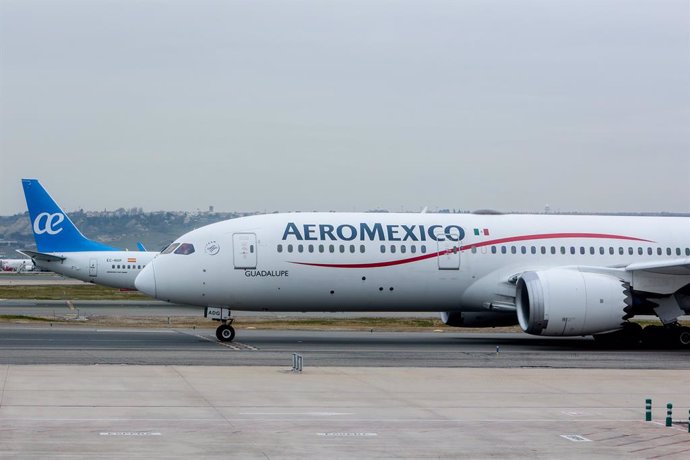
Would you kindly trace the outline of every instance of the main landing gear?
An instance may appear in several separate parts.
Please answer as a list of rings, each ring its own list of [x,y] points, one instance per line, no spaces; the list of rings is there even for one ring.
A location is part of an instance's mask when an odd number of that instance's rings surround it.
[[[221,325],[216,330],[216,336],[219,341],[224,342],[231,342],[235,336],[235,329],[231,326],[234,320],[231,316],[231,312],[229,308],[219,307],[206,307],[204,315],[206,318],[221,322]]]
[[[681,326],[678,322],[662,326],[649,325],[643,328],[638,323],[625,323],[622,329],[615,332],[603,334],[595,334],[593,337],[598,344],[608,347],[619,347],[628,348],[642,346],[646,348],[673,348],[690,349],[690,327]]]

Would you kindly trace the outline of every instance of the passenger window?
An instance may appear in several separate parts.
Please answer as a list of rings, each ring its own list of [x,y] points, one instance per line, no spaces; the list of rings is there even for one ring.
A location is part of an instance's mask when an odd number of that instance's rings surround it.
[[[633,255],[633,248],[631,247],[629,247],[628,250],[629,255]]]
[[[527,252],[527,248],[525,246],[521,246],[521,252],[522,254],[526,254]]]
[[[313,253],[314,251],[314,246],[313,244],[309,244],[308,247],[308,251],[309,253]]]
[[[553,246],[551,246],[550,251],[550,252],[553,256],[556,252],[556,248]]]
[[[422,245],[420,249],[421,249],[421,253],[425,254],[427,251],[426,245]]]
[[[345,245],[340,244],[339,249],[340,253],[345,253]]]
[[[355,245],[350,245],[350,253],[355,253]]]
[[[115,265],[113,263],[112,268],[113,269],[115,269]]]
[[[169,245],[160,253],[163,254],[168,254],[174,251],[180,244],[181,243],[173,243]]]
[[[580,249],[580,254],[583,255],[584,255],[586,251],[585,252],[585,248],[581,246]]]
[[[590,247],[590,255],[594,255],[595,253],[595,249],[594,247]]]
[[[401,245],[400,250],[401,253],[406,253],[406,247],[405,245]]]
[[[252,253],[253,255],[254,251],[254,245],[250,245],[250,253]]]
[[[318,247],[319,253],[323,253],[324,251],[324,245],[322,244],[321,243]]]
[[[516,246],[511,246],[511,254],[516,254],[517,250]]]
[[[496,246],[492,246],[491,248],[491,252],[492,254],[496,254],[497,253],[497,249]]]
[[[531,246],[531,254],[536,254],[537,251],[535,246]]]
[[[416,253],[416,247],[417,246],[413,245],[411,247],[411,253],[414,253],[412,254]]]
[[[120,269],[120,265],[118,263],[117,268],[118,269]]]
[[[576,253],[576,248],[572,246],[570,248],[570,253],[571,255],[575,255]]]
[[[395,253],[396,251],[396,247],[395,245],[391,245],[390,247],[390,251],[391,253]]]
[[[291,244],[290,243],[287,247],[287,249],[288,253],[292,253],[293,251],[293,245]]]
[[[546,254],[546,248],[545,246],[541,246],[541,253],[542,255]]]
[[[690,256],[690,248],[686,248],[685,250],[685,254],[686,256]]]
[[[638,255],[643,255],[643,249],[644,248],[640,247],[638,249]]]
[[[335,251],[335,247],[332,243],[330,246],[329,244],[329,251],[330,253],[334,253]]]
[[[624,255],[624,249],[623,247],[619,247],[619,255]]]
[[[381,253],[385,253],[386,251],[386,246],[382,244],[380,247],[380,251]]]
[[[300,243],[297,247],[298,252],[301,253],[304,251],[304,246],[301,244]]]
[[[680,248],[676,248],[676,255],[680,256],[681,255],[681,251]]]
[[[474,246],[471,247],[471,252],[474,254],[476,254],[477,250],[478,249]]]
[[[501,246],[501,252],[502,254],[506,254],[507,252],[506,246]]]
[[[365,245],[360,245],[360,253],[365,253],[366,248]]]
[[[614,254],[614,249],[613,247],[609,247],[609,254],[612,255]]]
[[[659,248],[657,248],[657,255],[662,255],[662,250],[659,246]]]
[[[600,255],[602,255],[606,252],[605,251],[604,247],[600,247],[599,250]]]
[[[653,253],[653,251],[651,247],[647,248],[647,251],[648,255],[652,255]]]
[[[192,244],[186,243],[182,243],[174,252],[175,254],[182,255],[189,255],[195,252],[194,246]],[[251,247],[253,250],[253,245]]]
[[[277,252],[280,253],[284,252],[283,251],[283,246],[282,244],[278,244],[277,248]]]
[[[666,254],[669,256],[673,255],[672,254],[672,249],[670,248],[666,248]]]
[[[560,249],[560,253],[561,255],[565,255],[566,253],[566,248],[563,246],[561,246]]]

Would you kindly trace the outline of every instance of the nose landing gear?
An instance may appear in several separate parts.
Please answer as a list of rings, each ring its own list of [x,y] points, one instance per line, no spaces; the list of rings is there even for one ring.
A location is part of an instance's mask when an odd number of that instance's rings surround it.
[[[231,326],[234,320],[231,316],[231,312],[229,308],[219,307],[206,307],[204,316],[209,319],[222,322],[221,324],[216,330],[216,336],[219,341],[224,342],[231,342],[235,336],[235,329]]]

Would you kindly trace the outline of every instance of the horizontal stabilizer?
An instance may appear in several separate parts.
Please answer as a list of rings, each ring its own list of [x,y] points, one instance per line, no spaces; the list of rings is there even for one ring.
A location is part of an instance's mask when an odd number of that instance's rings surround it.
[[[57,256],[50,254],[26,250],[17,250],[17,252],[30,258],[36,260],[47,261],[45,262],[62,261],[66,259],[63,257]]]

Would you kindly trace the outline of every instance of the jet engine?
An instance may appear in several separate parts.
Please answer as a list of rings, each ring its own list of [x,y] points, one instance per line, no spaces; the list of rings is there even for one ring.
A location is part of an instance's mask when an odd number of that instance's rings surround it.
[[[495,327],[512,326],[518,324],[517,315],[513,312],[508,313],[502,312],[494,312],[489,311],[485,312],[443,312],[441,318],[445,325],[456,327],[473,327],[477,328],[488,327]]]
[[[523,274],[518,281],[516,298],[517,316],[520,326],[526,333],[545,336],[576,336],[611,332],[622,328],[632,301],[629,285],[616,277],[602,274],[583,272],[576,269],[550,269],[542,271],[530,271]]]

